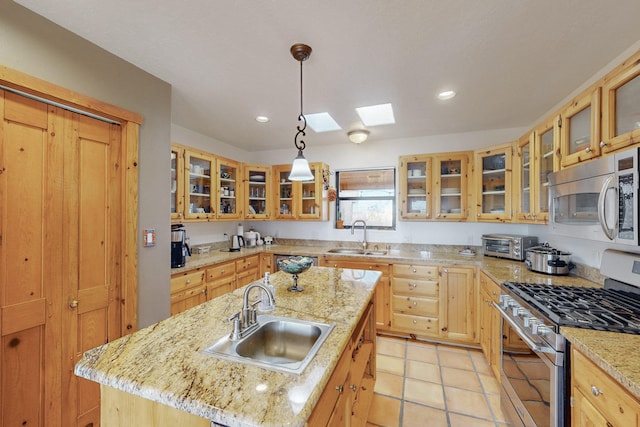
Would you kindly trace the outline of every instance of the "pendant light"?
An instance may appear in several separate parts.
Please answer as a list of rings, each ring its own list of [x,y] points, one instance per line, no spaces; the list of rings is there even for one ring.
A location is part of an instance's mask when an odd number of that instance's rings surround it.
[[[306,135],[305,130],[307,125],[303,110],[302,62],[308,59],[312,51],[311,46],[299,43],[292,45],[290,51],[292,55],[300,64],[300,114],[297,120],[303,124],[297,126],[297,132],[294,138],[294,145],[298,150],[298,154],[293,162],[291,171],[288,179],[291,181],[306,181],[313,180],[314,176],[311,172],[308,162],[304,156],[303,151],[306,146],[301,137]]]

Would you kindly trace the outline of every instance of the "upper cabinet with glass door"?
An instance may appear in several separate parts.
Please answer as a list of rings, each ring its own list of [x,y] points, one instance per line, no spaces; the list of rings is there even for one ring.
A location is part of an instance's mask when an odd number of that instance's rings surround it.
[[[190,220],[207,220],[215,217],[215,211],[212,198],[212,189],[214,189],[216,184],[215,176],[213,174],[215,171],[215,162],[214,157],[208,154],[189,149],[185,150],[184,186],[185,202],[189,202],[185,207],[185,211],[184,218]]]
[[[328,220],[328,200],[326,196],[325,180],[328,180],[329,168],[326,164],[319,162],[313,162],[308,164],[315,179],[307,181],[289,181],[289,176],[291,169],[291,165],[276,165],[272,167],[273,175],[274,201],[275,219]]]
[[[271,218],[273,198],[271,192],[272,185],[271,170],[271,166],[243,164],[244,184],[244,211],[246,219],[260,219],[265,220]]]
[[[563,168],[583,162],[594,158],[600,156],[600,87],[588,91],[571,102],[561,113],[561,134],[560,138],[561,146],[561,167]]]
[[[243,193],[242,182],[241,163],[229,159],[221,158],[217,158],[216,163],[217,179],[219,183],[216,194],[217,194],[216,207],[218,211],[217,216],[218,219],[241,219],[243,214],[242,191]]]
[[[184,154],[185,150],[184,147],[172,144],[171,151],[170,169],[171,177],[171,188],[170,192],[171,198],[171,208],[170,212],[172,221],[178,220],[182,220],[184,216]]]
[[[432,185],[432,160],[430,155],[418,155],[416,156],[401,156],[399,160],[400,166],[400,189],[399,193],[400,197],[400,217],[406,219],[430,219],[432,211],[431,189]]]
[[[489,221],[504,222],[511,219],[511,172],[512,150],[513,144],[504,144],[488,150],[476,151],[475,156],[475,173],[476,189],[475,193],[476,213],[477,221]]]
[[[604,78],[603,93],[603,133],[602,150],[606,153],[640,143],[640,51]]]
[[[470,157],[470,153],[462,152],[464,153],[454,153],[439,155],[433,157],[433,166],[434,186],[433,190],[434,198],[434,219],[445,220],[465,220],[468,216],[468,199],[469,193],[467,189],[468,177],[468,166]]]

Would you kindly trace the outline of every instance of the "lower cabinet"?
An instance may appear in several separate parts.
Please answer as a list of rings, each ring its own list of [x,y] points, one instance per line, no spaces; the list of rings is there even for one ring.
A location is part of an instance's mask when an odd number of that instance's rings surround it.
[[[389,275],[390,265],[377,262],[364,258],[353,258],[347,259],[336,257],[324,256],[319,259],[319,266],[339,268],[347,268],[359,270],[366,270],[379,271],[383,274],[379,279],[375,294],[376,302],[376,310],[375,314],[376,326],[378,330],[388,330],[391,324],[390,317],[390,279]]]
[[[571,381],[572,385],[571,394],[571,423],[573,427],[602,426],[614,426],[637,427],[640,422],[640,402],[633,396],[625,390],[623,386],[611,377],[586,356],[575,348],[571,350]]]
[[[454,266],[456,267],[440,267],[440,336],[449,339],[469,343],[478,343],[477,330],[477,315],[476,306],[477,294],[474,268]]]
[[[375,365],[375,347],[376,335],[374,302],[371,301],[346,347],[314,410],[306,423],[308,427],[325,426],[339,427],[350,426],[365,426],[374,391],[376,366]]]
[[[246,285],[259,279],[259,272],[260,264],[259,255],[254,255],[248,256],[236,261],[236,269],[237,287],[239,288]]]
[[[172,316],[206,301],[205,270],[196,270],[174,275],[171,279],[171,292],[170,299],[171,305],[170,312]]]
[[[236,265],[235,261],[231,261],[224,263],[218,264],[206,269],[207,293],[207,300],[213,299],[219,296],[223,295],[236,289]]]
[[[486,358],[489,363],[496,378],[500,379],[500,372],[501,354],[500,356],[502,338],[501,333],[501,318],[499,313],[495,307],[493,307],[493,302],[499,303],[500,288],[499,284],[494,281],[484,273],[480,271],[480,290],[479,315],[480,319],[479,326],[479,337],[482,350]]]

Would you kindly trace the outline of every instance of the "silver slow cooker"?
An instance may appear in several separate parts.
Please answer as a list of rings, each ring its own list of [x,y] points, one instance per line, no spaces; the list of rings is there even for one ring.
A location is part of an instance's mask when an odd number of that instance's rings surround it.
[[[555,275],[566,275],[575,265],[570,262],[571,253],[558,250],[550,247],[547,242],[543,244],[526,249],[525,264],[529,270],[546,274]]]

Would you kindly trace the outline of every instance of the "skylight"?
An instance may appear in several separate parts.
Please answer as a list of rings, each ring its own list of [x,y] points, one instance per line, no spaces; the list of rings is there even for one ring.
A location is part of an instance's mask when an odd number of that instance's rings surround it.
[[[335,120],[331,117],[329,113],[323,112],[324,113],[305,114],[306,119],[309,126],[317,133],[331,131],[340,130],[341,128]]]
[[[365,126],[373,126],[389,124],[394,124],[395,122],[392,105],[389,103],[385,104],[382,104],[371,106],[355,108],[362,121]]]

